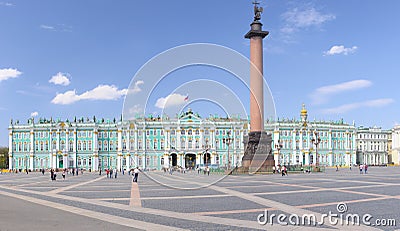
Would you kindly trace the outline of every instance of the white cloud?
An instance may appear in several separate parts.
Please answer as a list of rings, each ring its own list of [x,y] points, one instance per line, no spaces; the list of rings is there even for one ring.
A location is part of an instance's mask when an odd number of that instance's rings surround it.
[[[56,84],[54,85],[59,85],[68,86],[70,83],[70,81],[68,77],[68,74],[63,73],[59,72],[56,75],[52,76],[52,78],[48,81],[51,83]]]
[[[329,20],[333,20],[337,17],[332,14],[324,14],[318,11],[312,7],[308,7],[307,9],[303,9],[295,8],[287,11],[281,15],[281,16],[285,22],[285,26],[281,30],[282,33],[289,34],[293,33],[299,30],[299,29],[314,26],[318,26]]]
[[[17,70],[18,69],[7,68],[5,69],[0,69],[0,82],[11,78],[16,78],[22,74],[23,73]]]
[[[339,114],[346,113],[346,112],[360,108],[361,108],[382,107],[390,104],[394,102],[394,100],[390,98],[381,98],[383,99],[378,99],[361,102],[346,104],[337,107],[324,109],[321,111],[326,114]]]
[[[72,32],[72,26],[71,26],[64,24],[58,24],[54,26],[52,25],[41,24],[40,27],[41,29],[53,31],[62,32]]]
[[[34,112],[33,112],[29,115],[32,117],[37,117],[39,113],[36,111]]]
[[[346,48],[342,45],[337,46],[337,45],[333,46],[327,51],[323,53],[326,55],[330,55],[341,54],[347,55],[355,52],[358,48],[357,46],[354,46],[350,48]]]
[[[155,106],[158,108],[162,109],[170,107],[177,106],[184,104],[187,96],[175,93],[173,94],[171,94],[164,98],[164,97],[159,98],[156,102]]]
[[[134,86],[132,90],[131,89],[132,93],[136,93],[141,91],[142,89],[141,90],[140,85],[144,84],[144,81],[143,80],[140,80],[136,81]]]
[[[14,6],[12,3],[6,2],[0,2],[0,6],[8,6],[6,7]]]
[[[367,80],[359,79],[361,80],[356,80],[340,83],[338,84],[325,86],[317,88],[314,92],[310,95],[313,101],[312,103],[316,105],[324,103],[328,100],[331,95],[337,94],[342,92],[356,90],[369,87],[373,84],[372,83],[371,81]]]
[[[143,108],[138,104],[135,105],[129,109],[129,114],[134,114],[143,113]]]
[[[112,85],[99,85],[99,86],[89,91],[87,91],[81,94],[77,94],[76,90],[71,90],[64,93],[59,93],[55,96],[51,102],[54,104],[63,104],[61,105],[71,104],[81,100],[116,100],[120,98],[125,95],[126,95],[127,91],[127,89],[123,89],[119,90],[116,86]]]
[[[55,30],[55,27],[53,26],[45,25],[44,24],[40,25],[41,30],[42,29],[49,30]]]

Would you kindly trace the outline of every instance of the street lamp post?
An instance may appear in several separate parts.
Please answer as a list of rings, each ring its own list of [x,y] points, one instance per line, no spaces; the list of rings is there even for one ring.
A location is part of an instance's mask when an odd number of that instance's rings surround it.
[[[228,171],[230,168],[230,163],[231,163],[229,151],[230,145],[231,144],[233,140],[230,136],[230,131],[228,131],[227,134],[227,138],[223,138],[223,143],[227,145],[227,149],[228,161]]]
[[[281,143],[281,139],[280,141],[279,139],[277,144],[275,144],[275,148],[278,152],[278,166],[280,163],[280,151],[283,146]]]
[[[312,143],[316,146],[316,161],[315,165],[318,166],[319,164],[318,150],[318,146],[321,141],[321,140],[319,136],[317,131],[315,131],[314,134],[315,135],[312,139]]]

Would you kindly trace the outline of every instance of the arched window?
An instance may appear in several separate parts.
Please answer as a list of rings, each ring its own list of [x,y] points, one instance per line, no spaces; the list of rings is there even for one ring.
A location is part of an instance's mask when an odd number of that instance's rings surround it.
[[[73,142],[71,139],[69,142],[69,151],[73,151]]]
[[[102,141],[99,141],[98,145],[99,151],[102,151]]]
[[[182,149],[186,148],[185,138],[181,138],[181,148],[184,148]]]
[[[157,141],[155,138],[153,141],[153,149],[156,150],[157,148]]]
[[[130,150],[134,150],[134,139],[131,139],[130,142]]]
[[[125,139],[123,141],[123,150],[126,150],[127,146],[127,143]]]
[[[89,140],[88,143],[88,150],[91,151],[92,149],[92,141]]]
[[[192,135],[192,129],[189,129],[188,131],[188,135]]]
[[[77,146],[78,151],[81,151],[82,149],[82,145],[81,141],[78,141],[78,148]]]
[[[87,149],[87,142],[85,141],[83,141],[83,151],[86,151]]]
[[[198,135],[200,134],[200,131],[197,129],[196,128],[195,134]]]
[[[164,146],[164,140],[163,138],[160,142],[160,149],[164,149],[165,144]]]
[[[59,149],[64,150],[65,148],[65,142],[63,139],[61,142],[61,148]]]
[[[43,141],[41,141],[40,144],[40,151],[43,151],[44,149]]]

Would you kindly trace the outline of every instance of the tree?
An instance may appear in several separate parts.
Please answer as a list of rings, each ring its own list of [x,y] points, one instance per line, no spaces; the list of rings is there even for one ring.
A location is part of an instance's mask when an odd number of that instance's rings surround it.
[[[7,168],[8,166],[8,147],[0,147],[0,169]]]

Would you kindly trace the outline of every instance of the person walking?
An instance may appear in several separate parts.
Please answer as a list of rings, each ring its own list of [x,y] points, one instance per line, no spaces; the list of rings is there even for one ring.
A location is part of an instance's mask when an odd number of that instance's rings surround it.
[[[113,169],[111,167],[110,172],[110,178],[113,178]]]
[[[360,174],[363,174],[363,164],[360,164],[359,166]]]
[[[66,170],[64,169],[62,173],[63,180],[65,180],[65,178]]]
[[[54,171],[52,168],[50,171],[51,176],[51,180],[54,181]]]
[[[139,171],[138,167],[136,167],[133,172],[134,177],[133,178],[133,182],[137,182],[138,180]]]
[[[115,177],[116,180],[117,176],[117,169],[114,169],[115,174],[114,178]]]
[[[364,173],[367,174],[368,166],[367,164],[364,164]]]

